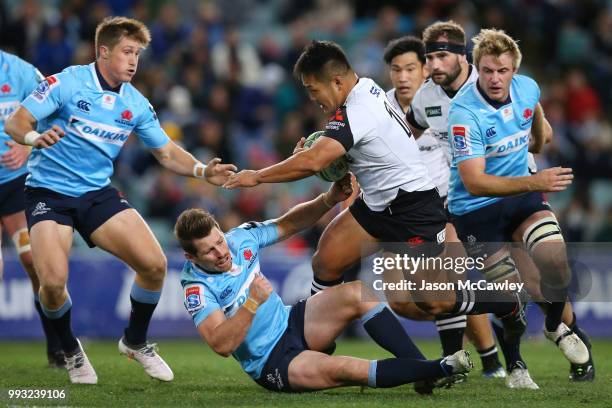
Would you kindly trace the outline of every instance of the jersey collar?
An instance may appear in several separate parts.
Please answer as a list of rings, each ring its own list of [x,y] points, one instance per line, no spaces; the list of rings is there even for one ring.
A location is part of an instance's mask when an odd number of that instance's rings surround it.
[[[111,88],[110,86],[99,72],[99,71],[95,62],[89,64],[90,69],[95,85],[98,90],[102,92],[106,91],[113,92],[117,93],[123,96],[124,86],[125,88],[125,83],[123,83],[117,88]]]

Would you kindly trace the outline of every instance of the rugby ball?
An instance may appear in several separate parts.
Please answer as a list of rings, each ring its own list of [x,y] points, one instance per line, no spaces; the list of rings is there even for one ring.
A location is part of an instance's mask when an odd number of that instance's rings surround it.
[[[316,176],[326,181],[330,182],[334,182],[340,180],[348,173],[349,169],[348,158],[344,155],[334,160],[329,166],[316,173]],[[306,139],[304,146],[304,148],[310,148],[316,141],[320,137],[326,133],[323,131],[316,131],[309,135]]]

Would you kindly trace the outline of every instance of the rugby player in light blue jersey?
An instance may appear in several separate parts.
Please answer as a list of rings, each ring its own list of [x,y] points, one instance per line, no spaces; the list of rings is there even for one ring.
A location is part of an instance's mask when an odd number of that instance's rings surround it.
[[[38,295],[39,287],[39,281],[34,268],[25,211],[24,185],[27,173],[26,164],[30,153],[30,149],[15,142],[4,130],[4,122],[19,106],[20,102],[24,100],[38,85],[44,78],[40,72],[32,65],[14,55],[0,51],[0,229],[0,241],[3,229],[11,236],[20,260],[30,279],[34,293],[34,299],[35,307],[41,319],[47,345],[47,356],[50,367],[65,367],[64,355],[59,339],[53,327],[46,316],[42,311]],[[0,280],[2,279],[3,269],[2,255],[0,251]]]
[[[146,338],[149,322],[160,297],[167,266],[161,247],[140,215],[117,190],[110,186],[114,160],[131,133],[135,133],[163,166],[180,175],[204,178],[213,184],[221,185],[236,167],[232,165],[221,165],[219,159],[213,159],[207,167],[170,140],[161,127],[152,105],[129,82],[136,73],[140,53],[150,42],[150,31],[139,21],[122,17],[111,17],[101,22],[96,29],[96,61],[90,65],[69,67],[43,81],[6,123],[6,131],[17,142],[35,147],[28,162],[29,175],[26,181],[26,211],[35,266],[40,280],[40,298],[42,307],[59,334],[70,378],[73,383],[96,384],[97,376],[82,347],[72,331],[70,322],[71,300],[66,288],[69,254],[75,228],[90,246],[97,246],[121,259],[137,273],[130,297],[132,307],[128,326],[118,346],[121,353],[140,362],[151,377],[170,382],[174,374]],[[49,128],[41,134],[35,131],[36,124],[44,122]]]
[[[473,58],[479,74],[478,80],[464,89],[452,100],[449,116],[449,132],[453,156],[449,197],[449,209],[459,237],[472,257],[488,255],[484,270],[493,275],[504,274],[516,267],[509,253],[509,242],[523,242],[541,273],[540,290],[548,304],[544,334],[557,344],[565,356],[572,364],[583,365],[587,371],[593,372],[589,350],[581,338],[561,320],[567,296],[567,287],[571,273],[567,260],[563,237],[555,216],[542,193],[566,190],[573,180],[572,169],[559,167],[547,169],[530,176],[527,161],[530,131],[534,137],[543,137],[551,131],[539,103],[540,89],[532,78],[516,74],[522,57],[516,42],[501,30],[482,30],[474,40]],[[518,353],[517,360],[510,369],[525,369]],[[529,388],[538,388],[532,381]],[[544,145],[540,139],[536,144]]]
[[[181,275],[181,283],[184,289],[184,303],[200,335],[215,352],[225,357],[232,355],[240,364],[243,370],[261,386],[271,391],[296,392],[355,385],[386,388],[416,381],[444,377],[469,371],[474,366],[463,349],[442,359],[427,360],[411,340],[395,316],[383,303],[361,299],[367,289],[359,281],[333,286],[291,307],[283,304],[260,268],[261,249],[287,238],[313,225],[336,204],[351,196],[350,174],[342,180],[333,184],[329,191],[313,200],[297,205],[279,218],[260,223],[251,221],[224,234],[211,214],[199,209],[190,209],[182,213],[175,226],[175,232],[187,259]],[[369,335],[382,347],[396,356],[383,360],[369,360],[344,356],[331,356],[325,353],[348,324],[360,318]]]

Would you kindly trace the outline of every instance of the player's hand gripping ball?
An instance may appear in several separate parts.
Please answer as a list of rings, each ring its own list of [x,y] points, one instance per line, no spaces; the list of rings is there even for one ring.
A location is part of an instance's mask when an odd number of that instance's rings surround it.
[[[344,155],[334,160],[329,166],[316,173],[316,176],[326,181],[330,182],[334,182],[340,180],[347,174],[349,170],[349,166],[347,157],[348,156]],[[316,131],[308,136],[304,144],[304,148],[310,148],[316,141],[320,137],[326,133],[323,131]]]

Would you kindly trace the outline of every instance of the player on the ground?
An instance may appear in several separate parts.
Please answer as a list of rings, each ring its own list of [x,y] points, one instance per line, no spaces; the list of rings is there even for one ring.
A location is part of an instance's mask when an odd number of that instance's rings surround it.
[[[425,49],[422,40],[411,35],[389,41],[384,54],[384,59],[389,69],[390,78],[393,88],[387,92],[387,98],[396,109],[404,114],[409,112],[411,103],[415,94],[428,76],[425,60]],[[488,378],[504,378],[506,374],[500,362],[487,315],[472,315],[467,318],[467,325],[473,342],[481,358],[483,367],[483,375]],[[446,153],[442,150],[442,146],[429,130],[425,130],[417,140],[422,158],[443,199],[447,197],[450,169]],[[466,315],[443,319],[437,319],[436,324],[442,345],[444,355],[449,355],[463,348],[463,336],[466,325]],[[409,314],[411,319],[424,320],[432,320],[433,316],[425,314],[413,303],[410,309],[404,311],[405,318]],[[446,223],[446,242],[459,242],[451,223]]]
[[[0,50],[0,243],[3,229],[11,236],[21,263],[28,275],[32,285],[35,307],[40,317],[46,340],[46,346],[48,362],[50,367],[65,367],[64,355],[57,334],[45,315],[42,311],[38,295],[39,283],[33,263],[25,213],[25,200],[23,191],[27,170],[26,164],[31,150],[15,142],[4,131],[4,122],[19,106],[20,102],[24,100],[38,85],[44,78],[36,68],[16,56]],[[2,279],[3,269],[2,255],[0,251],[0,280]]]
[[[295,206],[280,218],[262,222],[250,222],[224,233],[211,215],[200,209],[185,210],[177,220],[175,232],[187,259],[180,277],[185,297],[184,303],[200,335],[215,352],[225,357],[232,355],[240,364],[243,370],[261,386],[271,391],[294,392],[317,390],[354,385],[385,388],[422,380],[448,376],[469,371],[474,366],[464,350],[440,359],[428,361],[414,344],[392,312],[383,303],[362,301],[362,290],[366,290],[359,281],[342,284],[319,293],[290,307],[285,305],[265,277],[259,262],[262,249],[310,227],[334,206],[349,197],[352,192],[349,175],[315,199]],[[383,348],[393,354],[395,358],[371,360],[345,356],[331,356],[325,353],[348,324],[359,318],[369,335]]]
[[[117,190],[110,186],[110,177],[113,172],[113,161],[132,131],[138,136],[163,166],[181,175],[203,178],[214,184],[221,184],[234,167],[230,165],[222,165],[215,158],[207,167],[170,140],[161,127],[152,106],[129,82],[136,72],[140,54],[150,41],[149,30],[139,21],[122,17],[104,19],[95,30],[96,61],[87,66],[73,66],[44,80],[6,123],[5,130],[17,143],[34,146],[28,165],[30,173],[26,180],[26,212],[34,261],[40,282],[40,298],[42,309],[59,335],[72,383],[97,383],[97,376],[80,343],[72,332],[70,320],[72,304],[66,288],[68,273],[68,258],[75,228],[90,247],[97,246],[116,256],[137,272],[130,296],[132,306],[128,326],[118,344],[120,353],[139,361],[150,376],[165,381],[173,380],[173,373],[156,351],[155,345],[147,342],[147,328],[160,296],[166,272],[166,259],[159,244],[140,215]],[[36,123],[44,123],[49,127],[42,135],[35,130]]]
[[[453,157],[449,195],[449,210],[459,237],[472,256],[488,255],[485,265],[489,271],[515,269],[507,242],[523,242],[541,273],[541,293],[550,304],[546,313],[545,336],[557,344],[567,359],[573,364],[587,364],[590,352],[585,344],[562,320],[571,272],[566,257],[564,241],[555,217],[541,192],[563,191],[573,181],[572,169],[556,167],[529,176],[527,161],[530,133],[537,138],[547,133],[543,128],[547,126],[539,100],[539,87],[531,78],[516,74],[521,61],[521,54],[516,42],[501,30],[482,30],[473,40],[475,44],[473,55],[479,76],[477,81],[462,89],[452,101],[449,113],[449,131]],[[513,370],[523,370],[526,366],[517,349],[510,365],[510,377]],[[532,381],[528,388],[538,388]]]
[[[383,90],[370,78],[359,78],[351,68],[346,56],[337,44],[327,41],[313,41],[307,46],[295,65],[294,72],[301,80],[313,100],[332,116],[323,135],[308,149],[303,149],[282,162],[260,170],[244,170],[232,176],[224,186],[229,188],[250,187],[263,183],[291,181],[311,176],[345,154],[349,156],[349,168],[354,172],[362,193],[349,208],[343,211],[327,226],[320,239],[312,263],[314,276],[313,289],[323,290],[341,283],[344,270],[360,261],[362,257],[378,250],[382,246],[386,253],[400,253],[413,257],[435,257],[443,253],[446,218],[442,201],[423,164],[417,145],[400,113],[391,106]],[[427,292],[416,291],[409,300],[404,293],[398,293],[398,298],[388,301],[393,309],[401,313],[403,303],[415,301],[423,310],[441,319],[457,315],[492,312],[500,317],[508,328],[508,336],[519,336],[524,332],[523,305],[516,295],[492,290],[477,291],[469,300],[463,290],[439,290],[433,300]],[[423,269],[415,270],[414,278],[426,281],[431,276],[423,276]]]

